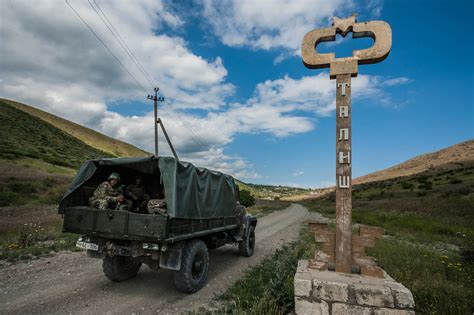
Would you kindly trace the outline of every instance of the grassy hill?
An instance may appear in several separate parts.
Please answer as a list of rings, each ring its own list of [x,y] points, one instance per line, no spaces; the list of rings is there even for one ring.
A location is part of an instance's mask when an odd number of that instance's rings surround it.
[[[34,116],[25,113],[13,107],[0,100],[0,133],[5,136],[0,137],[0,158],[10,160],[25,158],[37,159],[55,165],[73,168],[79,167],[85,160],[102,157],[112,157],[113,155],[90,146],[46,122]]]
[[[363,176],[355,179],[354,182],[356,184],[389,179],[400,177],[408,176],[430,170],[445,170],[454,169],[468,165],[474,164],[474,140],[469,140],[446,148],[438,151],[425,154],[418,156],[392,167]]]
[[[21,103],[6,99],[0,99],[2,103],[13,107],[40,119],[76,138],[88,145],[99,150],[107,153],[111,156],[123,157],[148,155],[151,154],[125,142],[109,137],[98,132],[80,125],[30,106]]]
[[[58,202],[75,172],[78,167],[86,160],[104,157],[114,157],[110,153],[99,150],[86,144],[78,139],[46,122],[37,117],[22,111],[0,100],[0,133],[3,135],[0,139],[0,206],[31,204],[54,204]]]
[[[311,191],[309,189],[294,187],[277,185],[262,185],[247,183],[237,180],[237,184],[240,190],[246,190],[250,192],[255,198],[276,200],[296,195],[307,194]]]
[[[441,150],[421,155],[389,168],[366,175],[354,179],[353,184],[356,185],[382,181],[399,179],[425,173],[431,174],[439,172],[462,169],[466,167],[474,166],[474,140],[469,140],[451,146]],[[284,198],[284,200],[291,201],[301,201],[321,198],[334,191],[334,186],[328,188],[312,190],[311,194],[305,193]]]

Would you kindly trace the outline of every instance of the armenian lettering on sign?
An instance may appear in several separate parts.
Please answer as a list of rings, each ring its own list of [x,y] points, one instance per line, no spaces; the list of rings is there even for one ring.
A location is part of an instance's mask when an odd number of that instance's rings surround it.
[[[337,155],[338,170],[337,183],[337,188],[348,189],[352,186],[350,184],[351,180],[351,173],[349,168],[343,166],[350,166],[351,162],[350,139],[351,141],[350,128],[350,119],[351,121],[349,106],[344,104],[348,104],[349,99],[343,101],[339,104],[337,104],[338,110],[337,133],[339,145],[337,145],[338,150]],[[350,94],[347,89],[351,86],[344,82],[342,83],[337,83],[337,88],[339,91],[339,95],[343,98],[350,98]]]

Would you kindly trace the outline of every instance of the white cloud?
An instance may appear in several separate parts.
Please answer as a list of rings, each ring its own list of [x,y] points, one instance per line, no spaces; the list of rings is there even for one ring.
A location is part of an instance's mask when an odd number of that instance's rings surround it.
[[[226,81],[227,71],[220,57],[207,60],[193,53],[183,38],[160,34],[163,26],[179,29],[184,23],[179,17],[168,11],[161,1],[144,0],[140,2],[125,1],[117,2],[102,1],[98,3],[147,70],[165,94],[167,100],[160,111],[160,115],[181,158],[246,179],[261,177],[249,161],[225,153],[223,147],[233,141],[236,135],[246,133],[265,133],[275,137],[286,137],[307,132],[315,128],[317,117],[330,115],[334,108],[335,82],[329,80],[327,73],[295,79],[287,75],[281,78],[262,82],[257,85],[253,96],[245,102],[229,104],[225,98],[234,93],[235,86]],[[64,2],[37,2],[32,10],[29,1],[2,2],[2,22],[0,26],[0,46],[1,96],[28,103],[52,113],[98,130],[108,135],[131,143],[153,152],[153,115],[151,111],[139,116],[121,114],[106,105],[111,103],[145,101],[145,94],[84,26]],[[145,84],[146,80],[121,49],[86,1],[68,0],[115,53],[136,78]],[[260,34],[259,28],[267,30],[272,24],[271,17],[260,17],[267,2],[256,2],[255,13],[248,2],[235,3],[251,19],[243,24],[254,30],[252,39],[262,44],[276,40]],[[388,80],[378,77],[360,75],[354,82],[354,97],[384,97],[381,87],[409,82],[403,78],[392,78]],[[277,16],[269,11],[277,23],[283,25],[296,16],[303,6],[299,1],[293,4],[284,4],[277,10],[283,16]],[[321,4],[319,16],[331,15],[333,4]],[[161,136],[160,153],[170,155],[170,151]],[[182,109],[199,109],[201,115],[192,115]],[[251,22],[257,23],[255,27],[250,27]]]
[[[293,173],[294,178],[295,177],[304,175],[304,171],[297,171]]]
[[[366,8],[374,18],[376,18],[380,17],[382,9],[382,0],[366,0]]]
[[[352,0],[336,0],[332,1],[320,0],[295,0],[291,1],[281,0],[269,0],[257,1],[247,0],[223,2],[216,0],[202,0],[202,14],[215,33],[223,43],[229,46],[247,46],[257,49],[267,50],[277,48],[282,48],[290,51],[294,54],[299,54],[300,45],[304,34],[315,27],[329,25],[329,19],[335,15],[350,15],[354,7]]]
[[[0,46],[1,62],[1,69],[5,82],[1,92],[6,96],[17,95],[15,88],[23,85],[22,97],[28,98],[38,90],[37,85],[46,85],[57,94],[58,98],[43,97],[41,105],[53,107],[57,104],[56,112],[69,118],[73,116],[63,103],[79,103],[69,91],[78,85],[87,92],[87,98],[98,100],[125,100],[145,98],[145,93],[113,58],[109,53],[75,15],[64,1],[44,1],[36,3],[33,10],[29,1],[2,2],[2,20],[0,32],[0,40],[5,44]],[[176,107],[196,107],[217,109],[225,105],[224,98],[233,93],[233,85],[224,81],[228,73],[219,57],[214,60],[206,60],[190,51],[182,38],[154,34],[165,24],[179,28],[183,22],[166,10],[160,1],[143,0],[139,3],[130,1],[112,2],[99,1],[101,8],[128,44],[161,89],[166,92],[167,100]],[[69,0],[71,4],[84,19],[97,33],[137,80],[148,90],[153,90],[138,69],[132,62],[86,1]]]
[[[404,77],[397,77],[399,78],[394,78],[385,80],[383,83],[384,86],[393,86],[406,84],[411,82],[412,81],[410,78]]]

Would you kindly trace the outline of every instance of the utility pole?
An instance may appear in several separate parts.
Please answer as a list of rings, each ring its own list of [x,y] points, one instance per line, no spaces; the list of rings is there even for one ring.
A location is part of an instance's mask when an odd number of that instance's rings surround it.
[[[154,128],[155,148],[155,155],[157,158],[158,154],[158,122],[159,124],[158,115],[158,107],[157,105],[158,101],[164,102],[164,97],[158,97],[158,93],[159,89],[160,88],[156,87],[154,88],[155,94],[156,95],[149,95],[148,94],[147,99],[155,101],[154,102]]]

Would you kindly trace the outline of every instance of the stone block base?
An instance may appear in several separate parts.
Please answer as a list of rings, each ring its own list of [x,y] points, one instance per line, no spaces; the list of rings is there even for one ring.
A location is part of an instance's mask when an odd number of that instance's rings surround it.
[[[377,314],[402,315],[415,314],[414,309],[414,302],[412,294],[406,287],[396,281],[384,272],[384,278],[378,278],[327,271],[322,271],[308,268],[308,260],[299,261],[297,270],[294,281],[295,295],[295,310],[297,315],[310,314],[363,314],[372,315]]]

